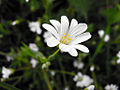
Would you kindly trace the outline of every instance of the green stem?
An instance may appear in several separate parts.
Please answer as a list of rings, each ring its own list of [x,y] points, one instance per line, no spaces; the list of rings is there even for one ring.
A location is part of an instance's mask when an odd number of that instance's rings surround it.
[[[53,70],[57,73],[68,74],[69,75],[74,76],[77,75],[73,72],[69,72],[62,70],[63,71]]]
[[[0,52],[0,55],[6,56],[7,54],[3,52]]]
[[[90,60],[90,64],[91,66],[93,62],[97,55],[100,51],[102,47],[104,44],[104,39],[106,34],[110,32],[110,24],[108,24],[106,28],[105,33],[103,37],[99,43],[93,56]]]
[[[98,84],[96,78],[95,72],[92,72],[92,76],[94,80],[95,87],[98,88]]]
[[[59,48],[58,50],[56,50],[53,54],[48,57],[48,61],[57,54],[60,50]]]
[[[43,72],[45,76],[46,80],[49,90],[52,90],[52,88],[50,84],[49,78],[46,71],[44,69]]]

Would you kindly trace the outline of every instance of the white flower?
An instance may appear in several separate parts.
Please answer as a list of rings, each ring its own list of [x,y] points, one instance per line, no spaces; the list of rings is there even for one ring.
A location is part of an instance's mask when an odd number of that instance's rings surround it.
[[[24,0],[27,2],[29,2],[29,0]]]
[[[32,58],[30,62],[31,63],[33,68],[35,68],[38,62],[37,61],[37,60]]]
[[[13,26],[17,24],[17,21],[16,20],[12,22],[12,24]]]
[[[71,55],[73,56],[77,56],[78,54],[77,50],[75,49],[77,49],[83,52],[88,53],[89,51],[87,47],[83,45],[79,44],[91,38],[91,36],[89,32],[84,33],[87,29],[87,25],[84,23],[79,23],[79,25],[76,19],[72,19],[71,24],[69,24],[69,21],[67,17],[65,16],[61,16],[61,24],[59,21],[55,20],[50,20],[50,23],[53,25],[45,24],[41,25],[53,35],[48,39],[47,40],[47,45],[50,47],[54,47],[58,45],[59,45],[59,49],[63,52],[67,52]]]
[[[47,31],[47,33],[46,31],[43,35],[44,39],[44,42],[47,42],[47,38],[48,39],[53,35],[51,33]]]
[[[90,71],[94,71],[95,67],[93,65],[90,67]]]
[[[55,76],[55,72],[53,70],[49,72],[52,74],[50,75]]]
[[[120,58],[115,62],[118,64],[120,64]]]
[[[36,32],[37,34],[41,34],[42,32],[41,28],[40,27],[40,23],[38,22],[30,22],[29,25],[29,27],[32,32]]]
[[[4,67],[2,67],[2,77],[5,79],[9,78],[9,76],[12,72],[12,70],[10,69],[8,69]]]
[[[118,86],[112,84],[110,85],[105,86],[105,90],[118,90]]]
[[[6,55],[7,62],[8,61],[14,60],[13,59],[13,57],[8,55]]]
[[[69,87],[67,86],[63,89],[65,90],[69,90]]]
[[[94,90],[95,86],[93,85],[91,85],[87,87],[87,90]]]
[[[117,57],[120,58],[120,50],[117,54]]]
[[[82,73],[78,72],[77,76],[76,74],[75,77],[74,76],[73,80],[76,81],[76,86],[79,87],[86,87],[90,85],[92,82],[93,84],[93,79],[92,79],[87,75],[82,75]]]
[[[100,38],[102,38],[104,35],[104,30],[99,30],[98,33]],[[111,37],[107,34],[106,33],[104,40],[104,42],[108,42],[110,38]]]
[[[39,49],[35,43],[30,43],[29,46],[29,48],[33,51],[37,52]]]
[[[79,69],[82,69],[84,67],[84,63],[80,61],[77,61],[77,60],[73,62],[73,66]]]

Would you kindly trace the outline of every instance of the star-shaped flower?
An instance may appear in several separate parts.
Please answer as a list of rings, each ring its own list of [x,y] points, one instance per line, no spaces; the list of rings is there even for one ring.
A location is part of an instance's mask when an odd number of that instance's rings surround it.
[[[76,19],[72,19],[71,24],[69,24],[69,21],[67,17],[65,16],[61,16],[61,24],[59,21],[55,20],[50,20],[50,23],[53,25],[47,24],[43,24],[42,26],[53,35],[51,37],[47,39],[47,45],[50,47],[54,47],[58,45],[59,45],[59,49],[63,52],[67,52],[71,55],[73,56],[77,56],[78,54],[77,50],[75,49],[77,49],[83,52],[88,53],[89,51],[87,47],[83,45],[79,44],[91,38],[91,36],[89,32],[84,33],[87,29],[87,25],[84,23],[79,23],[78,25],[78,21]]]

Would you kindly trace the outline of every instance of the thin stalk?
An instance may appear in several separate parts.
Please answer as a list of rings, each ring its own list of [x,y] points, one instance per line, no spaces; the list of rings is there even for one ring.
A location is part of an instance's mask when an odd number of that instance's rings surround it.
[[[58,50],[56,50],[53,54],[48,57],[48,61],[57,54],[60,50],[59,48]]]

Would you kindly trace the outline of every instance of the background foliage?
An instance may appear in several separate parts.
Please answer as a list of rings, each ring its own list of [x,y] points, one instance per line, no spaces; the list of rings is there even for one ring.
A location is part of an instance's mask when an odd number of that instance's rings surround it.
[[[0,82],[0,90],[4,90],[4,88],[8,89],[12,88],[12,90],[16,90],[18,88],[22,90],[51,90],[51,88],[54,90],[63,90],[66,86],[70,88],[70,90],[81,90],[75,86],[75,82],[73,80],[74,75],[79,71],[83,73],[91,76],[94,80],[94,85],[96,86],[96,90],[103,90],[106,84],[113,83],[119,86],[120,84],[120,65],[115,63],[117,59],[116,55],[120,48],[120,4],[119,0],[30,0],[27,2],[24,0],[0,0],[0,66],[2,71],[2,66],[5,66],[14,69],[15,73],[11,75],[9,79],[5,80],[4,82]],[[59,20],[62,15],[68,16],[70,20],[75,17],[79,22],[84,22],[88,24],[88,31],[92,34],[92,38],[88,41],[83,44],[90,48],[90,54],[85,54],[80,52],[78,57],[74,58],[66,53],[61,53],[57,54],[54,58],[51,58],[50,64],[48,68],[44,70],[40,67],[47,62],[47,57],[57,50],[57,47],[53,48],[49,48],[44,41],[43,34],[46,31],[41,27],[43,31],[41,35],[37,35],[36,33],[31,32],[27,24],[32,21],[38,21],[42,24],[43,23],[49,23],[49,19],[55,19]],[[108,42],[104,42],[104,37],[100,39],[97,32],[101,29],[105,30],[105,34],[110,34],[110,39]],[[85,67],[81,70],[77,70],[77,69],[73,67],[73,60],[79,60],[85,63]],[[36,43],[39,48],[39,52],[37,53],[32,52],[28,47],[29,43]],[[30,58],[36,58],[39,63],[36,68],[32,68],[30,63]],[[5,57],[8,54],[14,58],[14,60],[10,62],[7,61]],[[95,65],[95,71],[91,73],[89,69],[91,65]],[[50,73],[53,69],[56,74],[53,78]],[[13,26],[12,22],[16,20],[17,24]],[[53,83],[51,84],[51,80]]]

